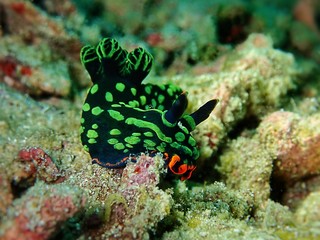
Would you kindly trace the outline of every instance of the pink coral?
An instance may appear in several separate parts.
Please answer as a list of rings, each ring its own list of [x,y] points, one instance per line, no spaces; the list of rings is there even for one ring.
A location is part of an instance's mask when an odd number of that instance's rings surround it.
[[[42,180],[49,183],[56,183],[61,182],[65,179],[64,178],[63,174],[59,171],[55,164],[52,160],[49,155],[44,152],[41,148],[33,147],[32,148],[24,149],[20,150],[19,155],[20,160],[26,163],[28,165],[25,169],[25,171],[31,175],[36,175]]]

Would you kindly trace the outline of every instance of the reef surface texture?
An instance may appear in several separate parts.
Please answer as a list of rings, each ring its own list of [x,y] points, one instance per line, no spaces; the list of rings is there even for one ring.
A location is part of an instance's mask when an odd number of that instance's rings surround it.
[[[203,0],[121,1],[99,0],[94,1],[48,0],[39,1],[15,0],[0,0],[0,239],[61,239],[302,239],[320,239],[320,35],[319,26],[320,4],[317,0],[281,1],[238,1]],[[82,107],[88,90],[93,84],[80,59],[80,49],[86,45],[96,46],[102,38],[116,39],[129,52],[141,46],[153,56],[154,62],[151,72],[143,83],[161,86],[175,85],[187,92],[188,104],[185,114],[192,114],[210,99],[219,99],[218,103],[208,118],[191,133],[197,144],[200,155],[198,160],[190,159],[194,165],[193,173],[187,181],[182,181],[170,172],[165,153],[142,151],[120,168],[108,169],[92,163],[90,155],[82,148],[79,131]],[[111,152],[102,153],[107,157]]]

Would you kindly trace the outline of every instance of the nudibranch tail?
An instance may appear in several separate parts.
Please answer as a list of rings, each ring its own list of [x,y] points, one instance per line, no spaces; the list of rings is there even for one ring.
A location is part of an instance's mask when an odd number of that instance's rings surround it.
[[[217,104],[218,100],[209,101],[192,114],[184,114],[188,104],[187,93],[172,84],[162,85],[145,84],[141,83],[150,71],[153,63],[153,56],[141,47],[129,52],[121,48],[116,40],[108,38],[103,38],[96,47],[88,46],[83,47],[80,54],[81,61],[88,72],[93,84],[89,90],[84,104],[82,108],[81,129],[80,127],[81,140],[85,150],[89,152],[93,162],[107,168],[114,168],[125,167],[130,156],[139,154],[146,151],[164,153],[168,167],[172,173],[179,175],[182,180],[189,179],[196,168],[195,161],[200,155],[196,140],[192,137],[191,133],[199,123],[205,120]]]

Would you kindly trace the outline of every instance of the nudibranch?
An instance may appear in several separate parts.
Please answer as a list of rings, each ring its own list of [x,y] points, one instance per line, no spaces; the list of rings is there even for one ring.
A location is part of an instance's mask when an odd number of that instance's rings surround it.
[[[199,155],[196,140],[192,137],[191,133],[199,123],[207,119],[219,100],[213,99],[209,101],[192,114],[183,115],[187,105],[187,95],[179,88],[171,84],[164,85],[142,84],[143,79],[147,76],[151,69],[153,62],[153,56],[142,48],[137,48],[129,53],[121,47],[115,39],[103,38],[96,47],[85,45],[81,51],[80,56],[82,63],[90,75],[93,84],[89,90],[82,109],[81,128],[80,127],[81,140],[85,150],[92,156],[92,162],[107,168],[123,168],[131,157],[146,151],[163,153],[169,168],[172,173],[180,175],[182,180],[188,179],[196,167],[195,162]]]

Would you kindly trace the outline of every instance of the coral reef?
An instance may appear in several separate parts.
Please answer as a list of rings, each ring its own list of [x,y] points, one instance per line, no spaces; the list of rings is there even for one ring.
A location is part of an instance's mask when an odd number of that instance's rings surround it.
[[[96,165],[92,165],[72,174],[66,182],[75,185],[81,180],[80,188],[88,193],[88,207],[84,214],[84,222],[88,222],[94,227],[87,229],[85,235],[103,238],[105,239],[112,238],[118,238],[141,239],[149,236],[148,231],[155,230],[157,223],[170,213],[172,202],[172,198],[169,193],[158,188],[160,177],[166,172],[163,167],[164,161],[160,154],[153,157],[146,155],[142,155],[137,159],[137,163],[128,163],[124,169],[106,169]],[[96,220],[92,223],[92,219]]]
[[[284,1],[202,0],[121,1],[53,0],[30,1],[26,0],[0,0],[0,239],[236,239],[319,239],[320,210],[319,127],[320,98],[319,37],[319,3],[315,0]],[[79,134],[81,109],[90,83],[90,77],[82,66],[79,57],[81,47],[87,45],[95,46],[103,38],[117,39],[129,53],[139,46],[152,54],[155,60],[153,69],[145,80],[146,85],[176,85],[188,94],[189,105],[186,110],[187,115],[193,112],[206,101],[218,98],[220,102],[207,120],[197,126],[192,135],[199,144],[200,157],[191,178],[182,182],[167,170],[166,154],[149,153],[143,147],[121,169],[108,169],[92,163],[90,155],[83,149]]]
[[[18,153],[19,159],[27,165],[24,168],[27,176],[28,175],[33,176],[38,178],[48,183],[52,183],[52,182],[56,183],[64,181],[64,177],[62,173],[60,173],[58,169],[52,160],[41,148],[32,148],[19,150],[21,151]]]
[[[242,44],[237,47],[234,51],[221,57],[212,67],[214,73],[203,74],[197,77],[180,75],[168,80],[173,83],[178,84],[189,92],[190,100],[189,111],[192,112],[196,109],[200,101],[208,96],[219,99],[220,103],[206,122],[199,126],[199,130],[195,132],[195,138],[200,142],[202,158],[208,158],[216,151],[218,147],[225,139],[228,134],[241,122],[246,120],[253,121],[260,118],[269,111],[277,108],[288,91],[294,88],[295,77],[297,73],[292,55],[272,48],[272,40],[264,35],[258,34],[253,34]],[[198,83],[192,86],[192,82]],[[278,68],[281,64],[282,68]]]
[[[13,202],[13,206],[8,209],[4,224],[0,227],[0,235],[2,239],[47,239],[59,230],[59,226],[69,218],[81,211],[85,204],[85,198],[83,194],[83,191],[77,188],[62,184],[49,186],[39,182],[28,190],[23,197]]]

